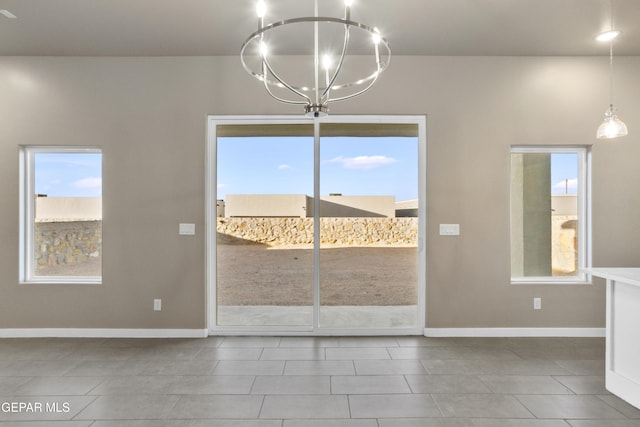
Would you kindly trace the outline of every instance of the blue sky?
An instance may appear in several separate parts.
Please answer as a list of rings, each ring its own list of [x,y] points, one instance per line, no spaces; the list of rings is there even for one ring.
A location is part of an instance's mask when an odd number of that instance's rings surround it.
[[[396,137],[376,138],[333,137],[321,139],[321,196],[339,192],[345,195],[394,195],[397,201],[414,199],[418,197],[417,139]],[[218,199],[224,199],[226,194],[313,194],[313,137],[264,137],[260,138],[218,138]],[[50,197],[102,197],[102,155],[98,153],[35,153],[35,191],[39,194],[46,194]],[[569,194],[575,194],[577,189],[578,159],[576,154],[557,154],[552,154],[551,182],[553,194],[565,194],[567,179]]]
[[[346,195],[394,195],[397,201],[418,198],[418,183],[417,138],[387,137],[379,138],[328,137],[321,140],[320,194],[340,193]],[[302,194],[313,195],[313,137],[279,137],[245,138],[218,138],[218,199],[224,199],[227,194]]]
[[[49,197],[102,197],[102,154],[98,153],[35,153],[34,163],[35,169],[35,193],[40,194],[45,194]]]
[[[578,155],[576,154],[553,153],[551,156],[551,174],[552,194],[577,194],[578,159]]]

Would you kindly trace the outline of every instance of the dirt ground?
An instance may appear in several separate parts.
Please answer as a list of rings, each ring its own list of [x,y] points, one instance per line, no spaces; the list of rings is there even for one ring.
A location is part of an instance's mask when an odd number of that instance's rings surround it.
[[[321,305],[412,305],[417,303],[417,249],[413,247],[342,247],[320,249],[320,283]],[[219,305],[312,305],[313,249],[274,249],[261,245],[228,245],[220,244],[218,248],[217,274],[218,278],[217,296]]]
[[[259,244],[218,244],[217,265],[218,284],[217,295],[219,305],[312,305],[313,263],[313,249],[281,248],[275,249]],[[321,305],[335,306],[346,305],[412,305],[417,303],[417,249],[413,247],[340,247],[321,249],[320,254]],[[36,274],[46,276],[71,275],[101,275],[101,261],[98,257],[83,264],[39,267]]]

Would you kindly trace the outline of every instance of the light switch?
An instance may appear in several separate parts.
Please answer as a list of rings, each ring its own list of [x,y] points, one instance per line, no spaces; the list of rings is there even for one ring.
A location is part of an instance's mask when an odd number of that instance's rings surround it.
[[[179,226],[179,234],[182,235],[195,235],[195,224],[184,223],[180,223]]]
[[[441,237],[442,236],[459,236],[460,234],[460,225],[458,224],[440,224],[440,229],[439,229]]]

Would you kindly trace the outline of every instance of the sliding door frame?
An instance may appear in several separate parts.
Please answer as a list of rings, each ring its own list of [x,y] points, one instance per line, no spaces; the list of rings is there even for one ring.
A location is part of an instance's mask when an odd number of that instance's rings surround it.
[[[206,240],[205,249],[206,263],[205,306],[209,335],[306,335],[310,336],[355,335],[423,335],[426,324],[426,230],[427,226],[426,211],[426,116],[346,116],[328,116],[314,119],[303,116],[216,116],[212,115],[207,117],[207,134],[205,176]],[[397,124],[418,125],[418,213],[418,277],[417,326],[408,328],[347,328],[331,329],[319,327],[319,251],[319,236],[315,233],[314,242],[314,296],[313,319],[311,326],[217,326],[216,278],[217,274],[216,202],[217,189],[217,125],[228,125],[313,124],[316,128],[323,123],[386,124]],[[316,138],[314,142],[314,198],[316,204],[319,199],[319,161],[320,140]],[[317,234],[319,227],[318,217],[314,222]],[[319,211],[314,209],[316,218]]]

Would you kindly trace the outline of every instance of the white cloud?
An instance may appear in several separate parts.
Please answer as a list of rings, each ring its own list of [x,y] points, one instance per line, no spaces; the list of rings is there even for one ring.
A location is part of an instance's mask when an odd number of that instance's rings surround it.
[[[97,189],[101,188],[102,184],[102,178],[98,177],[90,177],[81,179],[72,183],[72,186],[79,189]]]
[[[564,192],[566,188],[569,192],[573,191],[575,192],[577,190],[578,186],[578,179],[576,178],[572,178],[574,179],[563,180],[553,185],[553,189],[556,190],[561,190],[561,192]]]
[[[279,170],[283,170],[290,169],[291,167],[290,165],[286,164],[280,164],[282,165],[278,165],[277,168]]]
[[[369,170],[398,162],[395,158],[379,155],[367,156],[345,157],[340,156],[330,160],[329,162],[336,163],[341,163],[345,169]]]

